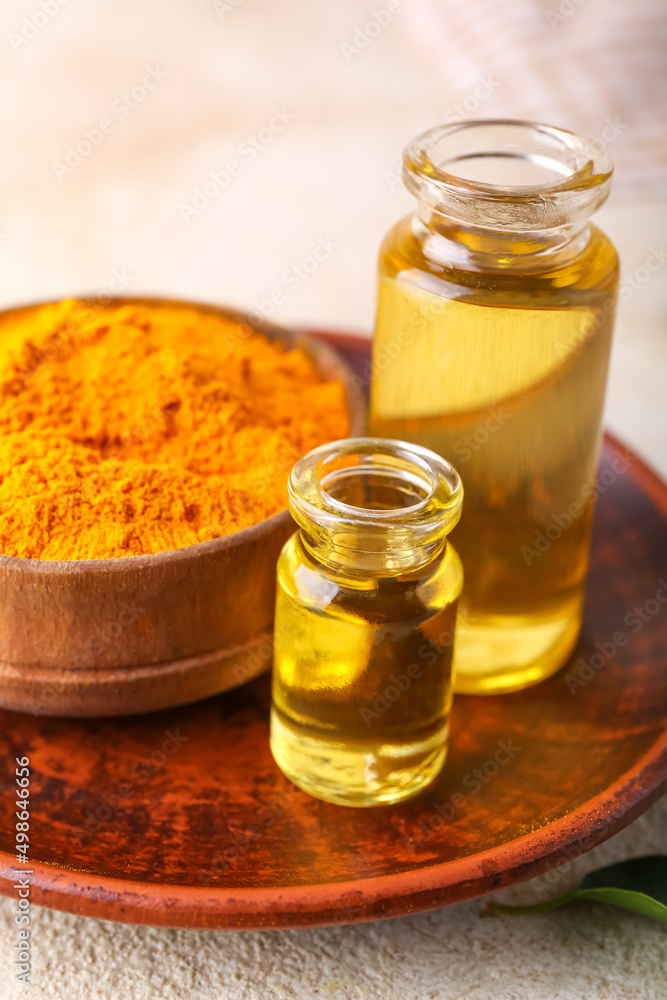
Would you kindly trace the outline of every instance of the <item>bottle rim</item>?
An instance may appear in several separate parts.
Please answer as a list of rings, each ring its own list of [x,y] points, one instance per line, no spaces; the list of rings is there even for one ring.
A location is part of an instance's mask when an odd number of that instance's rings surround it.
[[[288,485],[289,509],[298,524],[310,533],[315,529],[330,534],[342,548],[378,550],[378,544],[397,551],[432,544],[447,535],[460,519],[463,489],[459,475],[451,464],[429,449],[408,442],[374,437],[359,437],[336,441],[320,446],[298,460],[291,473]],[[356,476],[357,495],[375,481],[387,495],[402,499],[394,506],[359,506],[341,498],[337,493],[348,494],[350,485],[354,487]]]
[[[603,204],[609,193],[614,166],[607,152],[594,141],[565,129],[534,122],[511,119],[479,119],[438,126],[419,135],[406,146],[403,159],[403,178],[407,188],[434,211],[462,222],[494,228],[522,230],[539,230],[572,224],[587,218]]]

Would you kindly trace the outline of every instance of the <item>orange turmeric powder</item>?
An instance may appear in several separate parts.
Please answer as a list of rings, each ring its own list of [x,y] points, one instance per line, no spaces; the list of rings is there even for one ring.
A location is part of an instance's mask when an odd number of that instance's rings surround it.
[[[285,350],[239,322],[207,311],[181,305],[110,304],[98,307],[75,299],[13,312],[0,320],[0,554],[27,558],[79,560],[146,554],[188,546],[239,530],[273,515],[286,507],[286,479],[295,459],[317,445],[349,433],[345,391],[338,382],[324,382],[309,358],[301,350]]]

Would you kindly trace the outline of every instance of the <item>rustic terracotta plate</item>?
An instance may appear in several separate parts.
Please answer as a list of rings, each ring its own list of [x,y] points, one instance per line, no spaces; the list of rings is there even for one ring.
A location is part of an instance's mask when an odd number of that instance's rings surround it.
[[[455,698],[450,759],[437,783],[420,797],[400,806],[355,811],[319,802],[294,789],[273,765],[268,746],[268,678],[262,677],[228,695],[146,716],[68,720],[1,712],[0,889],[13,896],[14,867],[33,870],[31,901],[68,911],[120,921],[200,928],[273,928],[352,922],[416,912],[476,896],[544,872],[604,840],[639,816],[667,787],[667,584],[667,489],[629,450],[607,437],[603,457],[585,624],[581,641],[569,667],[541,685],[509,696]],[[30,757],[30,866],[19,865],[13,849],[15,834],[14,757]],[[362,375],[366,358],[364,345],[349,341],[346,352]]]

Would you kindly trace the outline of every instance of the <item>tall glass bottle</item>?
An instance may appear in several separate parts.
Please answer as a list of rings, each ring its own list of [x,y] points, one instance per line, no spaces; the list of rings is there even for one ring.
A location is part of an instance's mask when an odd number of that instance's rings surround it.
[[[557,670],[571,653],[580,629],[599,451],[601,422],[618,282],[618,259],[612,243],[587,219],[607,198],[613,169],[608,156],[590,141],[560,129],[518,121],[478,121],[435,128],[412,141],[404,154],[404,181],[418,200],[417,211],[390,230],[379,253],[379,292],[373,353],[371,420],[372,433],[422,444],[457,464],[466,494],[466,508],[452,539],[462,559],[466,581],[460,605],[455,653],[456,690],[477,693],[507,691],[533,684]]]

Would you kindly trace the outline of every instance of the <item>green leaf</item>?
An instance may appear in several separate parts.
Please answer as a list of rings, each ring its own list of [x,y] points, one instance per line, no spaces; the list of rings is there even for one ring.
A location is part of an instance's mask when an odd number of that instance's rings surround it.
[[[528,906],[515,906],[487,900],[487,910],[492,913],[503,912],[518,914],[547,912],[579,899],[588,899],[615,905],[647,916],[667,924],[667,855],[653,855],[633,859],[607,866],[589,873],[582,880],[578,888],[554,899]]]

